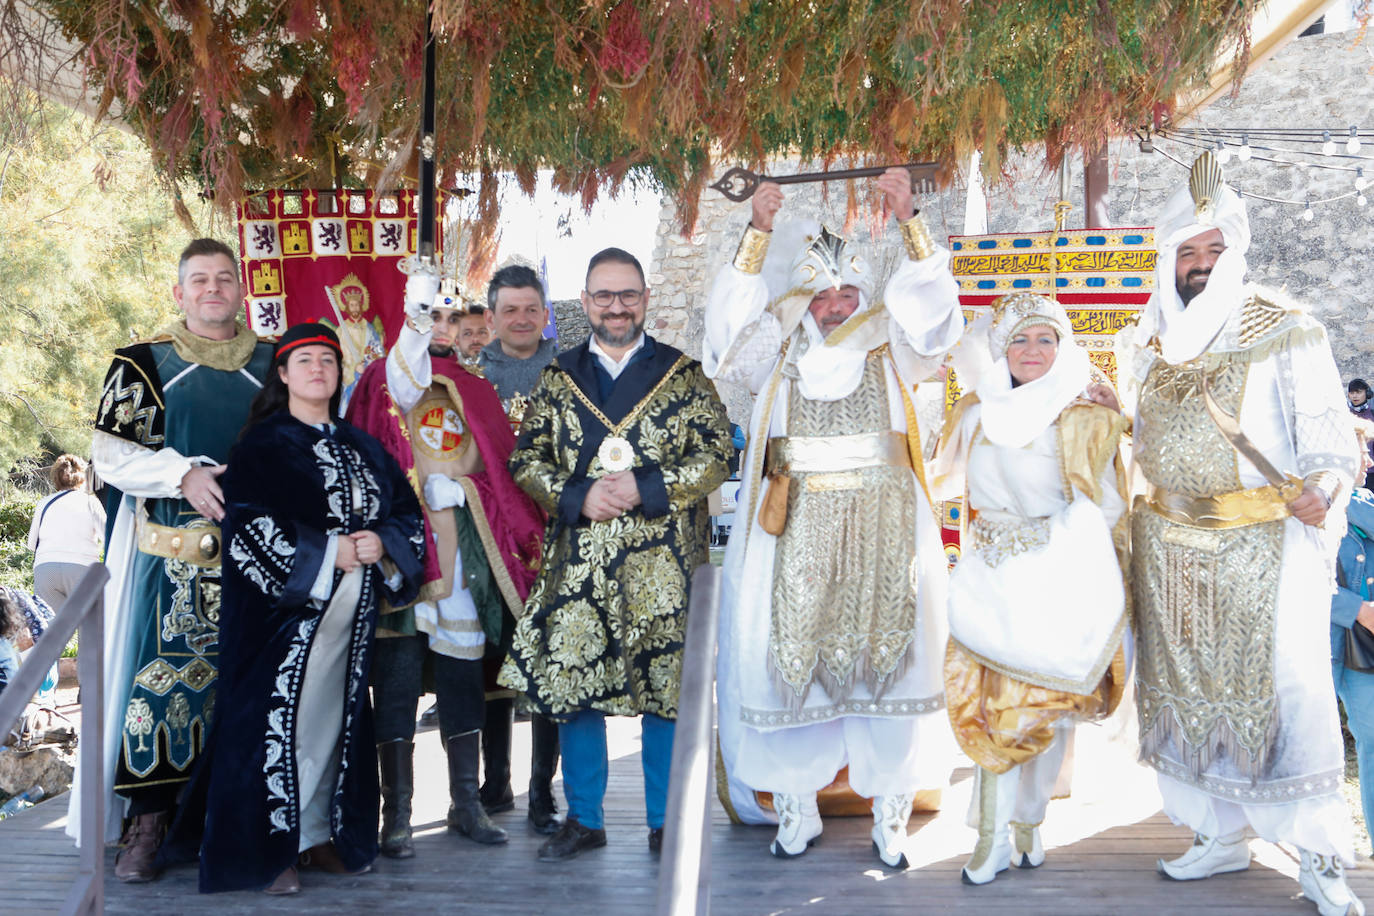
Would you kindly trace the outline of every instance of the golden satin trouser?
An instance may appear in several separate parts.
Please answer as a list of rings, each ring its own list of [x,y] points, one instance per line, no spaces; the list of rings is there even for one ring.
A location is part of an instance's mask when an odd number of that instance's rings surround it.
[[[962,750],[978,765],[999,775],[1045,751],[1055,737],[1054,724],[1062,718],[1091,719],[1110,714],[1124,686],[1125,668],[1123,652],[1119,647],[1102,679],[1092,694],[1080,695],[1030,684],[985,667],[974,659],[952,638],[947,645],[944,672],[947,708],[955,736]]]

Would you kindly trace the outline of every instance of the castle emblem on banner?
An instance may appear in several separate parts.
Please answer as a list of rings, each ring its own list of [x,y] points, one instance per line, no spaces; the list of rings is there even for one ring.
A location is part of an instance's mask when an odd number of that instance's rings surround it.
[[[238,204],[239,237],[250,327],[260,335],[281,335],[292,325],[317,320],[337,329],[343,352],[341,383],[345,408],[358,377],[370,362],[383,356],[402,326],[405,276],[397,266],[415,253],[418,208],[414,193],[406,189],[392,193],[336,189],[272,189],[255,193]]]

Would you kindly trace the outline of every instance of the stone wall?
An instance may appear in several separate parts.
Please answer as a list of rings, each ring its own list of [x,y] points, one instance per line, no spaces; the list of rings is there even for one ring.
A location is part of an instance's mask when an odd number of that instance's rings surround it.
[[[579,299],[569,299],[565,300],[553,300],[551,304],[558,333],[558,346],[560,351],[579,345],[590,336],[590,327]]]
[[[1253,239],[1247,258],[1251,280],[1277,287],[1308,303],[1329,329],[1342,378],[1374,375],[1374,318],[1361,277],[1374,256],[1374,204],[1359,208],[1353,199],[1315,206],[1311,223],[1300,219],[1304,207],[1248,200]],[[1374,185],[1374,53],[1370,41],[1352,48],[1353,32],[1297,38],[1246,80],[1237,97],[1217,101],[1186,127],[1327,127],[1344,135],[1349,124],[1362,126],[1367,174]],[[693,355],[700,355],[704,301],[713,275],[730,259],[749,215],[749,203],[735,204],[710,189],[703,194],[699,221],[691,239],[681,238],[675,208],[663,206],[648,280],[653,292],[648,320],[650,332]],[[1171,190],[1186,179],[1186,170],[1158,153],[1144,153],[1134,139],[1117,142],[1110,149],[1109,224],[1117,226],[1148,226]],[[1008,181],[988,191],[990,233],[1051,229],[1058,177],[1045,172],[1042,158],[1033,153],[1013,157],[1007,166]],[[1306,170],[1259,161],[1258,153],[1246,164],[1232,158],[1225,168],[1228,181],[1243,192],[1281,198],[1318,200],[1353,189],[1353,173]],[[835,229],[845,224],[849,192],[843,184],[788,187],[783,214],[815,217]],[[953,188],[917,201],[937,238],[964,232],[965,189],[960,181]],[[875,233],[862,215],[846,229],[877,265],[893,266],[900,255],[900,240],[891,220]],[[1073,169],[1069,228],[1083,225],[1082,162]],[[750,409],[748,392],[721,390],[736,422]],[[1155,145],[1189,164],[1199,150],[1159,139]],[[779,173],[797,169],[796,164],[782,164]]]

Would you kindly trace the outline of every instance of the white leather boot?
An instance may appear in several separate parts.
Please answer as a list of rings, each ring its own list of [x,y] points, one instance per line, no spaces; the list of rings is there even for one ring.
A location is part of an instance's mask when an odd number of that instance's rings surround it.
[[[912,809],[914,793],[878,796],[873,799],[873,811],[874,825],[871,832],[875,852],[885,865],[895,868],[908,868],[908,862],[902,848],[907,835],[906,828]]]
[[[1036,868],[1043,864],[1045,856],[1038,828],[1045,818],[1048,804],[1056,788],[1056,782],[1063,773],[1066,756],[1073,737],[1073,730],[1071,725],[1067,728],[1057,727],[1054,738],[1046,749],[1020,766],[1021,773],[1011,823],[1013,852],[1012,863],[1022,869]]]
[[[1160,873],[1174,880],[1191,880],[1204,879],[1213,875],[1248,869],[1250,862],[1250,852],[1244,831],[1238,831],[1227,836],[1219,837],[1196,834],[1192,846],[1182,856],[1170,861],[1159,859],[1156,867]]]
[[[971,858],[962,870],[961,879],[965,884],[980,885],[992,882],[997,874],[1010,868],[1012,850],[1008,826],[1015,801],[1020,778],[1019,767],[1015,767],[1000,776],[980,767],[978,775],[979,838]]]
[[[1361,901],[1355,896],[1346,883],[1343,866],[1338,857],[1322,855],[1300,848],[1300,884],[1304,895],[1316,905],[1320,916],[1363,916],[1365,909]]]
[[[1012,841],[1012,861],[1018,868],[1027,869],[1039,867],[1046,859],[1040,836],[1039,825],[1012,821],[1011,825]]]
[[[780,858],[800,857],[814,843],[823,830],[815,793],[804,796],[775,793],[773,797],[773,805],[779,819],[777,836],[770,842],[770,850],[773,855]]]

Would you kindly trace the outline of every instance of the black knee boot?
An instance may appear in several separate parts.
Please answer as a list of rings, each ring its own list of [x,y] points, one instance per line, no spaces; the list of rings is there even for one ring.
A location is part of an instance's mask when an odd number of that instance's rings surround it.
[[[559,759],[559,735],[557,723],[541,715],[533,714],[531,718],[532,746],[531,777],[529,786],[528,819],[538,833],[549,835],[556,833],[561,826],[551,784]]]
[[[488,701],[486,705],[485,725],[482,730],[482,753],[484,765],[484,777],[480,792],[482,805],[488,814],[496,814],[514,809],[514,798],[510,780],[511,739],[514,713],[514,698],[502,698]]]
[[[394,858],[409,858],[415,855],[411,827],[411,815],[413,791],[413,742],[401,738],[377,744],[382,800],[382,820],[380,840],[380,854]]]
[[[451,801],[447,821],[448,827],[480,843],[490,845],[508,842],[506,832],[493,824],[480,804],[478,784],[480,731],[475,730],[450,737],[445,742],[448,761]]]

